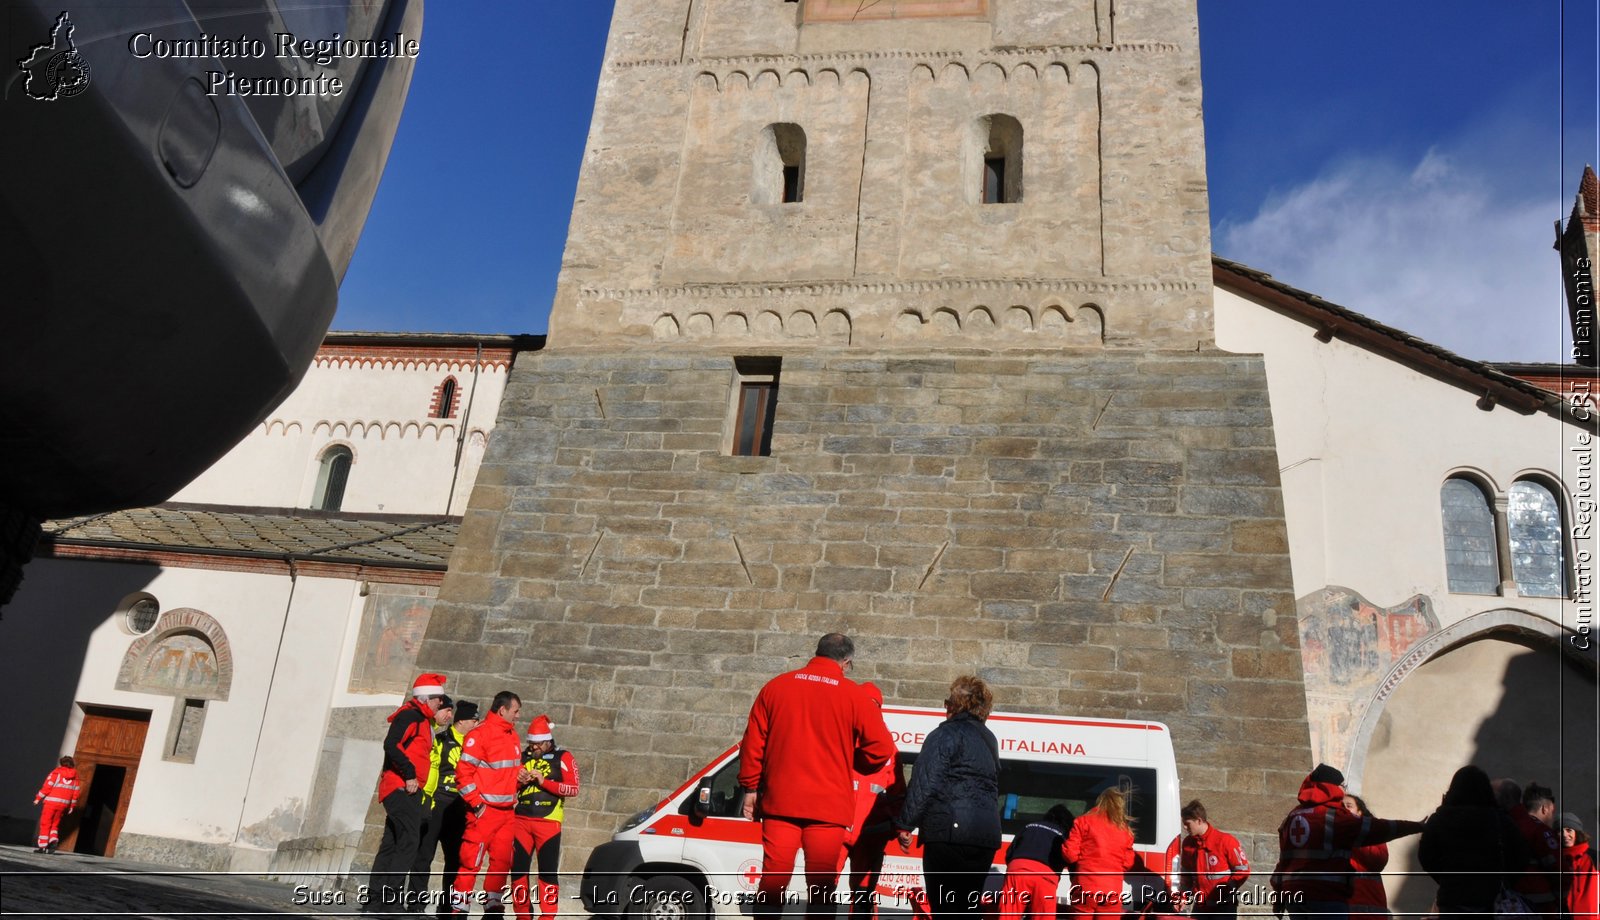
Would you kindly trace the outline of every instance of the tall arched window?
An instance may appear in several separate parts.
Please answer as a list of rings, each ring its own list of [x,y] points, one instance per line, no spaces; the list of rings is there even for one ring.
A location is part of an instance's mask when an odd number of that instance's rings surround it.
[[[752,190],[752,201],[761,204],[796,203],[803,201],[806,172],[806,156],[807,142],[805,132],[800,126],[789,123],[777,123],[768,126],[763,130],[756,149],[754,175],[755,186]]]
[[[457,384],[454,377],[447,377],[441,384],[436,392],[435,403],[433,408],[432,417],[443,419],[454,417],[455,404],[457,393]]]
[[[1512,568],[1519,595],[1549,597],[1566,597],[1566,567],[1564,553],[1564,531],[1561,505],[1552,490],[1537,480],[1526,479],[1515,482],[1508,492],[1507,514]]]
[[[324,452],[321,459],[312,507],[317,510],[334,511],[340,510],[353,457],[351,450],[346,446],[336,445]]]
[[[1452,477],[1443,484],[1440,497],[1443,522],[1443,533],[1449,591],[1458,593],[1497,594],[1500,582],[1496,532],[1493,512],[1487,493],[1479,484],[1465,477]]]
[[[978,181],[979,202],[986,204],[1018,203],[1022,201],[1023,153],[1023,130],[1019,121],[1010,115],[992,114],[979,120],[978,129],[982,146],[981,169]]]

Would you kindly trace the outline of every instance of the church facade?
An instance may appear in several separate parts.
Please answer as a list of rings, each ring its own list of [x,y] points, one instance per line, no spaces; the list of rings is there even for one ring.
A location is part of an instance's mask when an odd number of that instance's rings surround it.
[[[166,504],[46,523],[46,539],[0,624],[27,724],[1,769],[0,823],[8,840],[29,839],[36,810],[29,805],[38,781],[62,753],[76,757],[85,788],[84,804],[64,825],[64,849],[199,869],[339,873],[353,859],[376,785],[384,720],[412,682],[412,665],[497,413],[513,354],[539,342],[512,336],[334,333],[319,350],[301,385],[236,447]]]

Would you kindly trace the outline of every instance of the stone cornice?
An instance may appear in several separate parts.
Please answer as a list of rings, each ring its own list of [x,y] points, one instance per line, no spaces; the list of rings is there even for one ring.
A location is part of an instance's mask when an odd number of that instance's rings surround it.
[[[1133,281],[1107,281],[1064,279],[1034,280],[965,280],[854,282],[800,282],[763,284],[741,283],[706,283],[638,288],[579,288],[582,297],[618,300],[694,298],[699,299],[728,298],[759,298],[788,295],[811,296],[882,294],[910,294],[979,291],[1030,293],[1106,293],[1192,291],[1201,289],[1202,284],[1181,280]]]
[[[994,49],[983,52],[897,50],[716,57],[691,57],[680,60],[643,58],[614,61],[607,66],[618,70],[636,68],[691,68],[788,65],[839,64],[894,60],[923,61],[970,61],[976,64],[988,61],[1018,61],[1032,58],[1065,55],[1098,54],[1167,54],[1184,50],[1180,44],[1160,42],[1140,42],[1109,45],[1091,44],[1036,46]]]

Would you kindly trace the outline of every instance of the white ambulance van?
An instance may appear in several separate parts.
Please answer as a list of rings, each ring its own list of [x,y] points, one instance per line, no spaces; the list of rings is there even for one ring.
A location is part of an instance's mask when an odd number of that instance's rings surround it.
[[[653,920],[708,920],[713,914],[731,918],[749,914],[761,866],[760,824],[742,818],[743,794],[737,784],[739,749],[735,744],[654,807],[629,819],[611,841],[593,850],[585,868],[581,896],[586,909],[597,915],[649,917]],[[1137,849],[1146,867],[1164,877],[1164,848],[1180,831],[1178,782],[1170,730],[1162,723],[1101,719],[1082,719],[996,712],[986,722],[998,739],[1001,759],[999,786],[1004,837],[987,887],[999,888],[1005,849],[1016,832],[1057,803],[1065,803],[1076,816],[1088,810],[1102,791],[1114,787],[1128,793]],[[898,747],[900,767],[909,782],[925,737],[947,717],[942,709],[886,707],[882,713]],[[922,888],[920,839],[907,854],[890,841],[878,887],[881,910],[910,909],[908,895]],[[796,903],[804,905],[803,856],[790,887]]]

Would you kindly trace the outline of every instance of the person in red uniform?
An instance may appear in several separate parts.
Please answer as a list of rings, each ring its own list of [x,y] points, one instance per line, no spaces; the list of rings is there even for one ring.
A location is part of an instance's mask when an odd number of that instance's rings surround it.
[[[897,836],[892,822],[904,801],[906,786],[896,758],[892,758],[876,771],[865,773],[857,771],[853,779],[855,808],[854,819],[845,836],[845,855],[849,860],[849,881],[851,889],[851,918],[869,920],[876,916],[876,890],[888,844]],[[882,692],[875,684],[868,682],[860,685],[868,700],[881,711],[883,700]]]
[[[1352,919],[1384,920],[1390,916],[1382,874],[1389,860],[1389,852],[1386,842],[1356,848],[1352,854],[1352,868],[1355,873],[1353,878],[1352,893],[1349,903],[1349,912]],[[1343,802],[1346,811],[1359,817],[1372,814],[1362,798],[1347,792]]]
[[[383,745],[384,761],[377,794],[386,815],[383,837],[372,864],[370,886],[380,910],[401,910],[406,908],[408,875],[420,847],[428,807],[420,790],[429,777],[433,734],[433,719],[443,698],[446,676],[425,672],[417,677],[412,687],[412,698],[388,717],[389,727]]]
[[[35,805],[43,803],[38,828],[35,853],[55,853],[59,844],[59,828],[64,815],[71,814],[77,805],[80,791],[80,783],[74,760],[71,756],[63,756],[45,780],[34,800]]]
[[[523,752],[524,761],[518,780],[522,785],[514,811],[511,870],[513,906],[518,917],[530,920],[529,874],[536,854],[540,920],[552,920],[559,906],[559,856],[565,800],[576,796],[581,791],[578,770],[572,753],[556,747],[549,718],[541,714],[533,719],[526,735],[528,745]]]
[[[1556,814],[1552,790],[1537,783],[1531,783],[1523,790],[1521,801],[1509,809],[1509,814],[1528,847],[1528,865],[1511,887],[1521,895],[1535,913],[1554,920],[1561,915],[1560,897],[1561,886],[1558,874],[1561,855],[1561,845],[1552,828]]]
[[[852,664],[854,644],[843,634],[831,633],[819,640],[815,656],[803,668],[777,676],[765,685],[755,699],[741,743],[740,786],[747,791],[743,816],[754,821],[759,813],[762,826],[763,864],[755,901],[756,916],[775,917],[782,913],[782,896],[793,874],[796,853],[804,848],[809,917],[816,920],[833,915],[832,899],[840,870],[845,834],[854,819],[853,767],[873,772],[892,760],[897,750],[879,711],[844,673]]]
[[[1209,824],[1207,810],[1197,798],[1183,807],[1180,816],[1185,835],[1174,840],[1168,851],[1168,862],[1177,872],[1177,895],[1192,903],[1194,916],[1236,917],[1238,890],[1250,876],[1250,866],[1242,847],[1235,837]]]
[[[1006,853],[1006,875],[999,902],[999,916],[1004,920],[1053,920],[1058,912],[1057,896],[1061,874],[1066,866],[1065,844],[1074,824],[1074,818],[1065,804],[1057,804],[1052,806],[1041,819],[1029,822],[1015,836]]]
[[[1298,806],[1287,815],[1279,828],[1280,856],[1271,877],[1275,910],[1285,911],[1294,920],[1345,920],[1349,914],[1348,904],[1352,893],[1352,858],[1354,849],[1421,832],[1421,822],[1357,817],[1344,809],[1344,776],[1338,769],[1320,763],[1303,782],[1298,795]]]
[[[518,791],[518,778],[523,762],[514,724],[521,714],[521,697],[510,691],[502,691],[493,698],[489,715],[464,739],[456,771],[457,790],[468,810],[467,828],[462,842],[460,864],[451,893],[451,910],[457,917],[467,914],[479,873],[483,873],[485,914],[503,914],[503,898],[512,852],[512,819]]]
[[[1065,856],[1072,870],[1071,908],[1074,914],[1119,918],[1124,910],[1122,891],[1124,873],[1135,866],[1134,837],[1127,813],[1125,794],[1118,789],[1110,788],[1101,793],[1094,808],[1075,820],[1065,845]]]
[[[1565,910],[1570,920],[1600,920],[1600,881],[1590,841],[1579,818],[1571,812],[1561,814],[1560,822],[1562,841],[1562,879]]]

